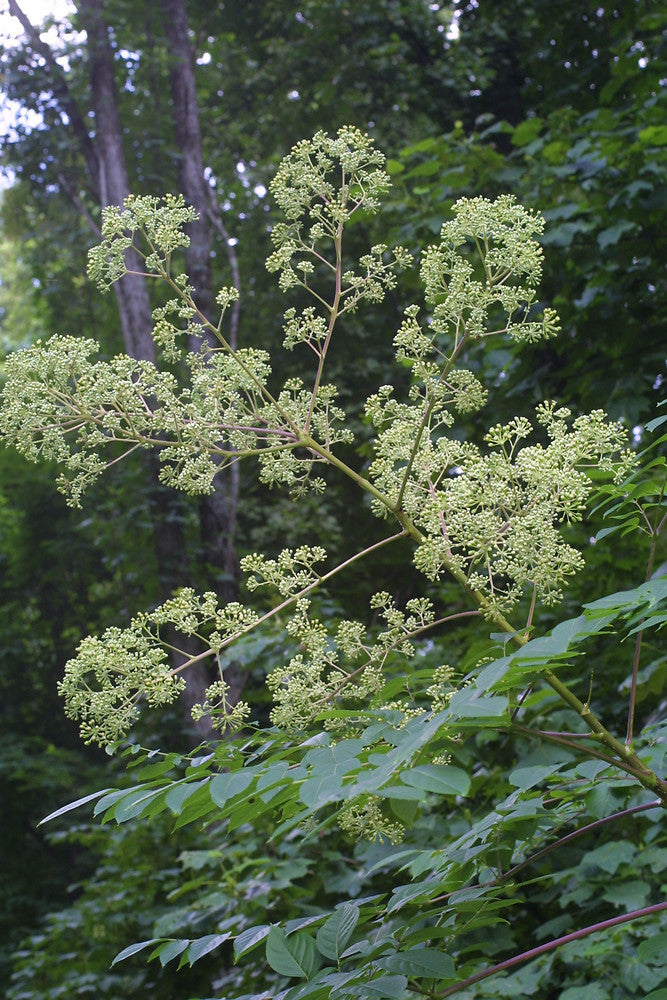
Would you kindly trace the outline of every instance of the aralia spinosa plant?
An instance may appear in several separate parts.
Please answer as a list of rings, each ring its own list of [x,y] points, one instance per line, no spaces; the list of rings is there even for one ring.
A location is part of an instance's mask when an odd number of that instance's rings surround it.
[[[656,772],[647,740],[616,737],[558,672],[589,639],[613,628],[663,624],[667,582],[648,579],[641,587],[588,604],[579,615],[540,636],[539,609],[558,604],[568,579],[582,570],[583,555],[564,538],[563,526],[581,520],[604,480],[612,500],[637,473],[622,428],[599,411],[576,417],[550,400],[537,407],[534,425],[523,416],[492,427],[478,444],[456,431],[457,416],[483,410],[487,390],[462,362],[494,337],[532,342],[558,334],[557,314],[535,304],[542,268],[541,217],[508,197],[461,199],[420,262],[426,308],[410,305],[395,337],[397,361],[412,374],[407,395],[393,385],[380,385],[365,403],[364,416],[373,438],[373,458],[367,466],[351,466],[347,419],[326,376],[328,350],[345,314],[381,300],[413,258],[406,249],[377,244],[358,260],[348,260],[345,227],[359,213],[376,213],[389,186],[383,156],[366,135],[351,127],[300,142],[282,162],[270,189],[286,220],[272,227],[273,251],[266,264],[286,294],[297,288],[309,305],[284,312],[285,349],[304,346],[314,359],[312,379],[290,378],[275,392],[268,353],[255,348],[232,348],[224,333],[224,316],[236,290],[221,289],[217,324],[200,314],[188,277],[175,269],[193,213],[180,198],[129,198],[124,207],[104,210],[103,242],[90,253],[90,276],[104,290],[126,273],[124,252],[132,245],[142,257],[145,275],[169,286],[171,298],[154,312],[154,336],[167,361],[185,361],[191,377],[183,387],[172,374],[126,356],[97,361],[95,341],[61,335],[8,358],[0,428],[5,440],[32,460],[53,459],[64,467],[59,486],[74,506],[111,462],[137,449],[157,449],[163,482],[193,494],[212,491],[220,467],[254,458],[262,482],[300,495],[327,488],[321,469],[349,479],[388,528],[384,538],[329,569],[324,548],[305,544],[271,559],[256,553],[241,560],[248,588],[278,595],[270,610],[261,613],[250,600],[220,607],[215,594],[183,589],[159,607],[81,644],[60,685],[68,716],[79,720],[84,740],[112,746],[127,738],[142,701],[159,705],[177,698],[192,656],[175,669],[166,634],[193,637],[220,672],[196,713],[211,713],[226,737],[188,771],[161,774],[134,789],[100,793],[95,811],[119,822],[170,810],[183,822],[230,821],[232,827],[270,815],[274,840],[300,833],[305,842],[336,822],[348,836],[401,842],[419,812],[464,803],[471,787],[470,754],[460,750],[480,730],[560,745],[566,762],[548,772],[553,783],[581,780],[576,761],[592,761],[609,782],[631,780],[642,811],[667,803],[667,782]],[[264,941],[269,972],[289,997],[444,997],[534,955],[525,953],[489,968],[458,946],[479,920],[464,902],[473,896],[496,913],[479,926],[504,920],[503,900],[534,852],[556,849],[563,825],[586,818],[584,798],[560,811],[546,807],[540,790],[527,783],[440,850],[398,852],[394,864],[394,894],[343,900],[332,910],[305,914],[302,922],[246,928],[241,913],[218,943],[234,934],[237,957]],[[369,610],[379,625],[346,618],[333,624],[316,613],[312,597],[333,578],[398,542],[412,544],[414,564],[428,582],[427,594],[399,606],[387,589],[373,594]],[[281,616],[294,652],[267,674],[273,705],[270,730],[255,724],[251,705],[230,702],[224,671],[228,647]],[[465,672],[444,662],[427,671],[415,668],[423,642],[468,619],[491,634],[487,655]],[[549,687],[572,716],[571,732],[547,732],[531,717],[531,690]],[[491,861],[499,829],[521,815],[530,831],[515,838],[509,868]],[[171,938],[131,945],[127,955],[153,943],[155,956],[199,957],[209,946],[188,938],[175,950]],[[438,581],[446,577],[458,583],[463,603],[453,611],[438,603]],[[662,529],[662,495],[649,513],[655,536]],[[659,913],[667,904],[656,903],[611,922]],[[200,353],[185,353],[185,335],[201,337]],[[536,950],[542,955],[565,942],[557,938]]]

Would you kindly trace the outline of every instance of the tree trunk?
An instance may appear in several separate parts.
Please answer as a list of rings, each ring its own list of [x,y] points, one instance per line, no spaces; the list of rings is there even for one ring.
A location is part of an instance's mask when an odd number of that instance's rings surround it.
[[[194,58],[189,38],[189,30],[185,0],[162,0],[165,34],[169,48],[170,64],[169,72],[175,136],[178,149],[180,189],[187,202],[197,210],[198,217],[188,228],[190,244],[186,251],[186,270],[196,291],[198,309],[208,319],[212,319],[214,312],[211,260],[212,239],[209,218],[211,213],[210,190],[204,175],[202,141],[194,73]],[[224,603],[238,598],[238,568],[234,545],[238,491],[238,471],[233,468],[217,475],[215,493],[200,500],[200,529],[207,560],[217,571],[216,589]],[[244,683],[244,676],[234,664],[225,670],[225,677],[230,689],[230,700],[234,703],[239,699]],[[194,338],[192,349],[197,350],[199,346]],[[207,337],[214,346],[214,338]]]
[[[199,217],[188,228],[190,244],[186,251],[186,265],[190,280],[196,290],[198,306],[207,319],[212,319],[213,309],[211,263],[211,234],[207,220],[209,203],[204,172],[201,132],[195,86],[193,55],[189,39],[189,30],[184,0],[162,0],[165,36],[168,44],[170,60],[169,73],[175,134],[178,149],[180,189],[187,202],[195,208]]]
[[[165,33],[169,47],[170,63],[169,71],[175,134],[178,149],[180,189],[187,202],[196,209],[199,218],[189,226],[190,245],[186,250],[186,269],[196,292],[198,309],[210,320],[213,316],[213,301],[211,263],[210,196],[204,173],[201,132],[195,86],[193,53],[190,45],[188,21],[184,0],[162,0]],[[234,534],[236,507],[236,477],[220,473],[217,478],[215,494],[203,499],[200,505],[202,535],[207,547],[207,560],[221,572],[218,589],[223,599],[232,601],[236,596],[236,559],[234,551]],[[190,346],[197,350],[196,342]]]
[[[78,7],[82,22],[87,34],[92,101],[95,118],[97,156],[99,171],[98,186],[102,208],[111,205],[122,205],[130,192],[128,175],[123,148],[122,133],[118,111],[113,59],[108,26],[105,21],[103,0],[79,0]],[[145,279],[138,275],[127,275],[114,284],[126,351],[135,359],[156,362],[155,346],[151,335],[152,323],[151,306]],[[142,270],[140,257],[130,249],[126,254],[127,267],[136,271]]]
[[[123,134],[119,117],[112,45],[104,12],[105,0],[78,0],[77,7],[86,34],[91,86],[91,101],[95,124],[95,135],[91,138],[89,128],[68,86],[64,75],[53,54],[15,0],[9,0],[9,12],[19,20],[27,34],[31,48],[44,62],[49,74],[53,95],[67,115],[74,136],[83,154],[89,188],[101,206],[122,205],[130,192],[129,180],[123,145]],[[155,549],[161,591],[166,596],[187,583],[189,577],[185,541],[179,515],[180,499],[158,482],[159,461],[150,454],[147,464]],[[138,360],[156,361],[155,345],[152,336],[152,314],[146,279],[138,274],[126,276],[114,284],[126,353]],[[201,292],[200,300],[208,315],[211,307],[210,240],[206,227],[204,211],[194,234],[192,257],[187,264]],[[195,110],[195,133],[179,130],[184,150],[195,149],[200,157],[198,164],[187,158],[188,192],[198,176],[200,187],[196,199],[186,192],[186,197],[199,208],[205,195],[198,119],[191,62],[187,64],[191,89],[183,108],[187,116],[191,107]],[[202,701],[210,679],[207,665],[198,662],[186,672],[187,685],[183,699],[188,726],[193,726],[189,711],[192,705]],[[195,727],[200,738],[209,738],[214,734],[208,719],[202,719]],[[234,520],[226,516],[221,518],[228,527],[227,534],[219,534],[224,540],[225,567],[229,566],[229,525]],[[141,259],[134,252],[127,251],[126,260],[130,270],[142,271]],[[174,636],[174,645],[189,649],[183,638]],[[183,120],[182,129],[191,129],[191,124]],[[183,40],[189,53],[186,27]],[[220,503],[225,510],[226,498],[222,495]]]

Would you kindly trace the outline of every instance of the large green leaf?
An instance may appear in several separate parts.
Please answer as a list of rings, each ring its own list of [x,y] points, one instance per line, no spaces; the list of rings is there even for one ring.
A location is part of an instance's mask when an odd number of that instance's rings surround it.
[[[456,974],[453,960],[449,954],[429,948],[420,948],[416,947],[404,952],[400,952],[383,961],[383,965],[391,972],[401,973],[411,978],[422,978],[443,981],[456,980]]]
[[[281,975],[309,979],[317,969],[319,964],[317,950],[314,939],[304,932],[298,932],[288,937],[283,929],[273,925],[268,934],[266,942],[266,958],[272,969]]]
[[[319,928],[316,937],[316,945],[321,954],[334,961],[338,961],[346,946],[359,920],[359,907],[352,903],[343,903],[327,920],[323,926]]]
[[[401,781],[410,786],[443,795],[467,795],[470,787],[470,777],[459,768],[452,765],[421,765],[401,772]]]
[[[248,769],[226,773],[213,776],[210,783],[210,792],[211,798],[215,804],[221,807],[225,806],[229,800],[245,791],[252,783],[256,776],[254,769]]]

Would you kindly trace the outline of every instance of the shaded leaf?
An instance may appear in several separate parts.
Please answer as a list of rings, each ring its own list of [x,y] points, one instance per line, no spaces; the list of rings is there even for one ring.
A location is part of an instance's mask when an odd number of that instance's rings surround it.
[[[303,932],[298,932],[288,938],[282,929],[276,926],[272,926],[268,934],[266,944],[266,958],[272,969],[281,975],[309,979],[318,967],[318,961],[317,950],[313,938]]]
[[[357,924],[359,917],[359,908],[355,904],[345,903],[332,914],[318,931],[316,937],[316,945],[321,954],[334,961],[338,961]]]

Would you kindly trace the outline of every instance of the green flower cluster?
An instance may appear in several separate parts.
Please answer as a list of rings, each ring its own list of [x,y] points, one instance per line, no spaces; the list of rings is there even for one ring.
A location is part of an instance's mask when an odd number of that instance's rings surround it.
[[[381,799],[374,795],[364,794],[343,805],[337,818],[340,828],[355,841],[364,840],[372,842],[380,842],[387,840],[392,844],[397,844],[403,841],[405,834],[404,828],[402,824],[389,819],[381,807]]]
[[[138,714],[139,703],[144,700],[151,706],[173,703],[186,684],[181,674],[191,655],[174,646],[178,635],[193,637],[201,643],[197,656],[208,655],[218,659],[221,649],[256,624],[258,615],[253,611],[236,602],[219,609],[216,593],[210,592],[197,596],[191,588],[184,588],[176,596],[150,612],[137,615],[126,629],[109,628],[99,637],[88,637],[79,645],[76,656],[67,663],[59,691],[65,699],[68,717],[79,720],[84,741],[107,745],[125,737]],[[206,703],[198,707],[203,715],[224,698],[225,692],[220,686],[225,680],[221,678],[207,693]],[[239,724],[248,713],[247,706],[240,705],[228,710],[222,725]],[[169,664],[169,654],[175,652],[180,663]]]
[[[595,486],[587,472],[596,468],[618,476],[627,471],[630,456],[624,451],[628,436],[620,425],[609,423],[601,410],[569,421],[569,411],[544,404],[537,408],[537,420],[545,429],[550,443],[519,446],[534,431],[529,421],[522,418],[492,429],[486,437],[487,450],[446,436],[441,429],[446,422],[438,412],[429,413],[417,449],[415,440],[424,408],[394,406],[391,398],[383,408],[377,398],[369,410],[373,418],[392,421],[379,436],[370,473],[378,489],[394,498],[423,535],[415,554],[415,565],[431,580],[454,568],[464,573],[470,588],[485,595],[488,607],[503,611],[516,605],[527,587],[534,587],[538,597],[546,603],[559,601],[565,580],[583,566],[582,554],[565,542],[558,528],[565,522],[579,521]],[[377,514],[387,517],[387,508],[374,501]],[[409,477],[404,474],[407,462],[411,464]]]
[[[282,163],[270,188],[287,220],[273,228],[268,270],[280,272],[280,286],[305,288],[317,304],[284,312],[285,348],[304,343],[317,359],[312,386],[292,377],[275,396],[270,390],[271,367],[268,353],[254,348],[231,349],[220,330],[198,314],[187,275],[172,272],[178,252],[189,244],[184,229],[195,217],[182,198],[130,198],[122,208],[105,210],[102,245],[90,253],[90,276],[105,289],[129,271],[128,252],[136,253],[144,272],[166,281],[172,297],[154,312],[155,340],[169,359],[178,359],[177,337],[201,332],[202,323],[218,344],[187,355],[188,384],[146,362],[125,357],[91,361],[98,346],[90,340],[59,336],[6,359],[0,434],[31,460],[52,459],[65,468],[59,484],[73,505],[110,463],[137,449],[155,448],[160,453],[162,481],[191,493],[211,492],[219,468],[250,456],[258,458],[263,483],[286,486],[296,495],[325,488],[315,468],[334,466],[369,495],[375,514],[398,522],[399,534],[415,543],[415,565],[431,580],[450,572],[494,621],[529,592],[546,603],[559,600],[565,581],[581,567],[582,557],[561,535],[562,524],[580,519],[592,490],[591,472],[624,473],[629,464],[623,431],[600,411],[575,418],[548,402],[537,408],[540,443],[528,443],[534,427],[524,417],[491,428],[480,446],[451,432],[457,415],[481,410],[487,392],[474,373],[457,364],[465,351],[495,335],[526,342],[553,336],[559,328],[555,312],[536,308],[536,288],[542,272],[541,217],[516,204],[513,197],[460,199],[438,242],[424,252],[420,270],[429,312],[423,322],[417,305],[410,306],[394,339],[398,364],[410,368],[411,386],[402,398],[391,385],[380,386],[366,403],[365,414],[376,433],[371,468],[357,472],[335,455],[335,445],[353,441],[334,386],[324,380],[328,350],[339,318],[365,299],[377,303],[395,284],[397,270],[411,265],[410,253],[378,243],[356,261],[345,261],[342,231],[355,213],[376,211],[389,183],[383,156],[360,130],[345,126],[333,137],[321,132],[297,145]],[[286,628],[299,651],[269,675],[274,723],[294,731],[321,719],[330,729],[340,725],[340,711],[386,694],[406,717],[413,709],[399,686],[385,692],[386,670],[395,657],[412,658],[416,639],[438,624],[429,601],[413,600],[401,611],[386,592],[375,595],[370,606],[381,623],[372,636],[361,621],[343,620],[331,634],[312,614],[308,594],[321,580],[315,567],[326,555],[319,547],[303,546],[271,560],[255,554],[243,560],[250,590],[271,585],[292,610]],[[177,634],[194,637],[218,663],[221,650],[266,619],[238,603],[219,609],[214,595],[184,590],[150,614],[137,616],[128,628],[83,641],[61,684],[70,715],[81,720],[84,739],[111,743],[128,731],[141,699],[156,705],[177,697],[189,657],[167,664]],[[220,712],[221,726],[242,725],[248,707],[230,705],[222,675],[196,712]],[[434,706],[445,705],[454,687],[444,667],[427,693]],[[382,822],[373,802],[349,815],[349,824]],[[216,299],[223,313],[236,298],[236,290],[223,288]]]
[[[308,546],[304,545],[294,550],[283,549],[276,560],[268,559],[261,554],[253,553],[241,558],[241,569],[249,575],[246,581],[247,588],[252,591],[264,586],[273,586],[282,597],[291,597],[317,582],[318,576],[313,567],[326,559],[326,551],[320,546]]]
[[[541,319],[527,320],[529,309],[535,299],[535,289],[542,275],[543,251],[535,237],[544,230],[544,218],[518,204],[512,195],[503,195],[492,202],[485,198],[459,199],[452,208],[456,218],[442,225],[440,243],[427,249],[424,253],[421,270],[427,301],[433,304],[432,328],[434,332],[453,339],[455,348],[464,336],[479,338],[503,332],[518,341],[533,341],[557,335],[559,327],[555,310],[545,309]],[[478,276],[477,269],[481,263],[482,274]]]
[[[138,703],[142,697],[150,705],[163,705],[173,702],[185,685],[184,679],[174,675],[167,663],[167,651],[133,624],[129,629],[109,628],[100,638],[91,636],[84,639],[78,648],[76,657],[67,663],[64,678],[59,685],[59,692],[66,701],[66,716],[79,721],[82,738],[87,743],[94,742],[104,746],[126,737],[138,714]]]
[[[147,271],[157,274],[169,273],[171,269],[171,256],[177,250],[189,246],[190,241],[183,228],[198,217],[193,208],[186,206],[183,197],[169,194],[164,198],[128,196],[123,207],[109,206],[103,210],[102,223],[102,243],[89,252],[89,276],[102,290],[108,290],[114,282],[120,279],[127,272],[126,253],[132,247],[143,260]],[[140,243],[135,242],[138,234],[144,238]],[[144,241],[149,246],[146,251]]]
[[[328,729],[336,730],[341,725],[335,711],[342,707],[353,708],[380,693],[386,680],[386,667],[399,659],[411,659],[415,654],[415,646],[411,640],[427,631],[434,621],[434,612],[431,602],[423,598],[414,598],[407,602],[405,611],[400,610],[387,592],[377,592],[370,601],[370,609],[379,614],[382,625],[371,634],[361,621],[344,619],[338,623],[334,632],[330,633],[322,621],[310,616],[310,602],[302,597],[296,603],[295,613],[286,623],[286,631],[299,644],[299,651],[287,664],[277,667],[267,678],[267,684],[273,695],[275,704],[271,720],[277,725],[288,730],[304,730],[319,718]],[[415,707],[402,704],[393,707],[382,703],[383,708],[396,707],[405,715]],[[406,676],[405,691],[409,687]]]
[[[207,688],[204,702],[198,705],[194,705],[191,712],[193,720],[198,721],[206,716],[210,716],[213,727],[226,734],[233,732],[243,727],[250,715],[251,710],[249,705],[241,700],[231,704],[229,697],[229,687],[224,679],[219,679]]]

